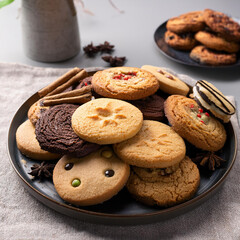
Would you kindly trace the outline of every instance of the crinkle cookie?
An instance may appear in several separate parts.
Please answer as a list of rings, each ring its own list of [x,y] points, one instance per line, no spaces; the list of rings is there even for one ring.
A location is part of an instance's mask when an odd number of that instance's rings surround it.
[[[219,51],[223,51],[231,53],[239,52],[240,46],[238,43],[228,41],[223,38],[216,35],[216,34],[205,31],[200,31],[195,34],[195,39],[208,48]]]
[[[192,32],[196,32],[201,30],[205,27],[205,23],[203,17],[203,11],[192,11],[194,12],[189,12],[181,15],[177,17],[172,18],[167,21],[166,28],[170,31],[180,34],[181,33]]]
[[[175,49],[179,50],[188,51],[192,49],[197,43],[197,42],[194,37],[192,33],[189,33],[177,34],[168,30],[168,31],[165,32],[164,37],[165,42],[170,46]]]
[[[104,98],[98,98],[82,105],[73,113],[72,120],[72,127],[77,135],[81,138],[87,141],[99,144],[101,145],[106,144],[111,144],[123,141],[127,139],[132,137],[137,134],[141,127],[143,122],[143,116],[141,112],[138,108],[127,102],[120,100],[116,99]]]
[[[59,105],[56,105],[50,108],[43,113],[38,120],[36,124],[36,137],[42,149],[55,153],[58,153],[62,155],[69,154],[77,157],[81,157],[86,155],[98,149],[100,146],[96,144],[88,142],[80,138],[73,130],[71,124],[71,119],[72,115],[79,106],[72,104],[63,104]]]
[[[206,47],[202,45],[199,45],[192,49],[192,50],[190,53],[190,58],[197,62],[202,63],[200,64],[214,65],[212,66],[225,65],[233,64],[236,62],[237,58],[235,53],[224,53],[211,50]]]
[[[159,67],[148,65],[143,65],[141,68],[145,70],[150,72],[155,75],[159,82],[159,89],[169,94],[177,94],[186,96],[187,95],[189,91],[189,87],[182,81],[178,78],[172,74],[166,71]]]
[[[196,165],[186,156],[180,163],[178,169],[170,175],[154,177],[154,180],[150,179],[145,179],[144,176],[138,174],[138,172],[132,171],[127,184],[127,189],[132,195],[135,199],[148,205],[157,205],[163,207],[169,207],[183,202],[188,200],[193,197],[197,190],[199,186],[200,182],[200,176],[199,171]]]
[[[74,158],[66,155],[61,158],[56,165],[53,172],[53,182],[57,192],[62,199],[70,203],[81,206],[85,206],[99,204],[111,198],[119,192],[125,185],[128,179],[130,172],[129,165],[121,161],[114,153],[110,147],[104,147],[82,158]]]
[[[178,163],[185,157],[186,148],[185,144],[183,140],[171,127],[158,121],[144,120],[143,125],[140,131],[133,137],[125,141],[118,143],[114,145],[114,150],[117,155],[125,162],[131,165],[147,168],[166,168]]]
[[[92,81],[92,85],[95,92],[102,96],[109,98],[113,98],[125,100],[135,100],[144,98],[153,94],[158,90],[159,85],[158,81],[155,76],[148,72],[142,69],[130,67],[117,67],[115,68],[111,68],[101,71],[96,72],[93,76]]]
[[[224,38],[227,40],[232,41],[236,41],[236,42],[240,41],[240,25],[231,18],[225,14],[221,12],[216,11],[209,9],[205,9],[203,13],[204,20],[208,27],[212,29],[213,31],[218,33]]]
[[[20,152],[24,155],[33,159],[38,160],[52,160],[60,158],[60,155],[58,154],[51,153],[42,149],[41,148],[36,138],[34,125],[29,121],[31,120],[27,120],[19,126],[16,132],[16,138],[17,146]]]
[[[218,120],[213,117],[208,113],[203,111],[203,109],[199,107],[195,100],[183,96],[177,95],[172,95],[165,101],[164,108],[166,116],[173,129],[181,136],[192,144],[198,148],[209,151],[217,151],[221,149],[224,145],[227,137],[226,132],[224,127]]]

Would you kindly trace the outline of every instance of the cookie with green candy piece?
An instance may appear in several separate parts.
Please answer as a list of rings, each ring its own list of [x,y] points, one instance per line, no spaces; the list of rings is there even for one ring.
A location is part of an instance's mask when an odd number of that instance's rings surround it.
[[[81,206],[85,206],[99,204],[111,198],[119,192],[125,185],[130,174],[130,169],[129,165],[121,161],[114,153],[111,147],[106,146],[99,149],[99,150],[81,158],[76,158],[66,155],[61,158],[56,165],[53,172],[53,182],[57,192],[62,199],[69,203]]]

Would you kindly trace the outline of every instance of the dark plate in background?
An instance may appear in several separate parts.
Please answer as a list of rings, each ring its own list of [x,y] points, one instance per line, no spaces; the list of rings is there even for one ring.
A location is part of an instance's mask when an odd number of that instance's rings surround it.
[[[201,64],[192,60],[189,56],[190,51],[184,51],[176,50],[169,46],[164,40],[164,35],[167,29],[166,30],[166,25],[167,21],[166,21],[157,28],[154,34],[154,39],[162,54],[174,61],[179,63],[191,66],[207,68],[230,68],[240,66],[240,60],[239,53],[237,57],[237,62],[233,64],[229,65],[213,66],[209,65]]]
[[[176,206],[164,209],[163,208],[147,206],[137,202],[130,196],[126,189],[124,189],[117,195],[110,200],[98,205],[86,207],[80,207],[74,206],[63,201],[58,195],[52,182],[47,180],[41,182],[38,180],[33,180],[29,174],[31,166],[35,163],[41,163],[40,162],[32,160],[22,155],[17,148],[15,135],[18,126],[26,120],[29,107],[39,99],[37,93],[31,97],[18,109],[10,125],[8,139],[8,149],[10,161],[17,174],[21,179],[24,187],[35,197],[40,201],[49,207],[63,214],[83,220],[95,223],[114,224],[123,225],[130,224],[145,224],[163,220],[177,216],[186,212],[198,206],[216,192],[225,180],[232,167],[236,157],[237,145],[236,135],[231,123],[225,125],[228,136],[227,141],[223,149],[222,157],[227,161],[225,167],[217,170],[210,176],[211,177],[201,174],[201,180],[199,189],[193,198],[183,203]]]

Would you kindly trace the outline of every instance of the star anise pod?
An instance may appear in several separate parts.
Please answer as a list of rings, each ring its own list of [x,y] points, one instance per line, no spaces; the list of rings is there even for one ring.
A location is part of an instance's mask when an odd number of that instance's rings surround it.
[[[205,152],[197,153],[195,157],[191,159],[193,160],[192,161],[201,166],[205,168],[206,168],[211,171],[215,171],[216,168],[220,168],[226,160],[223,159],[217,155],[216,154],[215,152],[209,151],[210,152]]]
[[[47,163],[44,161],[40,164],[33,164],[33,166],[31,168],[32,171],[28,173],[31,175],[35,177],[35,178],[39,178],[41,180],[45,178],[52,178],[53,170],[55,166],[55,164],[51,163]]]
[[[105,41],[104,44],[101,44],[96,47],[98,47],[100,52],[103,53],[111,53],[114,49],[114,45],[112,45],[107,41]]]
[[[94,46],[93,43],[88,44],[87,46],[83,47],[83,49],[86,55],[90,57],[96,56],[94,55],[99,52],[99,48],[98,46]]]
[[[126,60],[126,57],[113,57],[109,55],[105,56],[103,56],[102,59],[110,64],[110,66],[115,67],[119,66],[123,66]]]

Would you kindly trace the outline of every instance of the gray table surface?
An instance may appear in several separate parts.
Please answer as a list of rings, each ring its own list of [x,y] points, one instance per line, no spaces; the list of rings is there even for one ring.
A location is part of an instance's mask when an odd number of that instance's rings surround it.
[[[234,96],[238,106],[240,103],[240,67],[229,69],[207,69],[187,66],[174,62],[162,55],[155,43],[153,37],[154,32],[158,26],[169,18],[190,11],[199,10],[210,8],[221,11],[233,16],[240,18],[240,0],[203,0],[199,1],[185,0],[178,1],[174,0],[165,1],[161,0],[113,0],[113,3],[124,13],[121,13],[111,5],[110,1],[85,0],[84,3],[86,8],[95,14],[92,16],[84,12],[81,4],[77,4],[77,8],[81,42],[82,47],[92,42],[96,44],[102,43],[106,40],[115,45],[115,49],[114,56],[126,56],[128,60],[125,65],[138,67],[147,64],[169,68],[178,73],[188,75],[197,80],[204,79],[211,82],[225,94]],[[20,0],[16,0],[14,3],[0,10],[0,42],[1,46],[0,55],[0,62],[14,62],[33,66],[57,68],[86,67],[107,67],[107,64],[101,60],[99,56],[93,59],[86,57],[82,51],[74,58],[64,62],[58,63],[43,63],[34,61],[26,57],[22,45]],[[219,235],[217,239],[222,239]],[[95,239],[93,235],[91,239]]]

